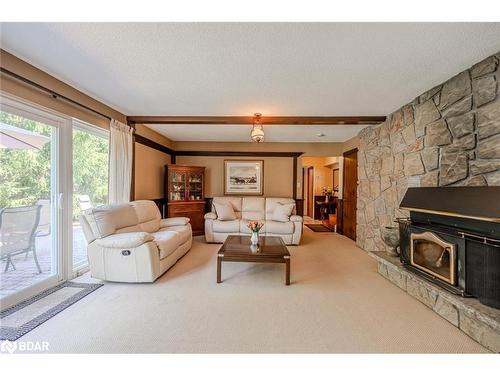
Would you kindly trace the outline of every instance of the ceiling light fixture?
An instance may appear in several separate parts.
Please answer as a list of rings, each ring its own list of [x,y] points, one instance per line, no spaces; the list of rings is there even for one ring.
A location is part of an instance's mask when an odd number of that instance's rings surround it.
[[[262,118],[261,120],[262,114],[260,113],[256,113],[254,114],[253,123],[253,127],[250,135],[253,142],[261,143],[264,139],[264,132],[262,122]]]

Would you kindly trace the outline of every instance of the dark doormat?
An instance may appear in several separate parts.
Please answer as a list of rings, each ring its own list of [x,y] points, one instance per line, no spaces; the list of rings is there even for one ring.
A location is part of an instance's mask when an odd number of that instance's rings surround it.
[[[29,299],[19,303],[5,310],[0,312],[0,340],[5,340],[14,341],[48,320],[65,309],[99,288],[104,285],[100,283],[88,283],[66,282],[43,292]]]
[[[334,232],[334,230],[329,228],[322,224],[305,224],[306,226],[315,232]]]

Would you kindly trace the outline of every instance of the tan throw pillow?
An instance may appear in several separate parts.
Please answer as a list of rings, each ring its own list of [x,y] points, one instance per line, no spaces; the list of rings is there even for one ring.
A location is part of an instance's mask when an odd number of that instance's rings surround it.
[[[230,203],[213,203],[214,206],[219,220],[224,221],[236,220],[236,215],[232,206]]]
[[[295,204],[293,203],[286,204],[278,203],[276,206],[274,211],[272,215],[272,220],[282,222],[287,222],[290,220],[290,216],[294,208]]]

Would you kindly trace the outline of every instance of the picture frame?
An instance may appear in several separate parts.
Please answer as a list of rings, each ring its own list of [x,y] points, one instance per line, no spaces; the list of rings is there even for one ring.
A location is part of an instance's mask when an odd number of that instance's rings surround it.
[[[224,160],[224,195],[264,195],[264,160]]]

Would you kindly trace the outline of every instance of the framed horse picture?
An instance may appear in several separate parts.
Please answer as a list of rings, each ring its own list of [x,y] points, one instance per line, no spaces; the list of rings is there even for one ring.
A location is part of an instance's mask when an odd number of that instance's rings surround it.
[[[263,195],[264,164],[264,160],[224,160],[224,195]]]

